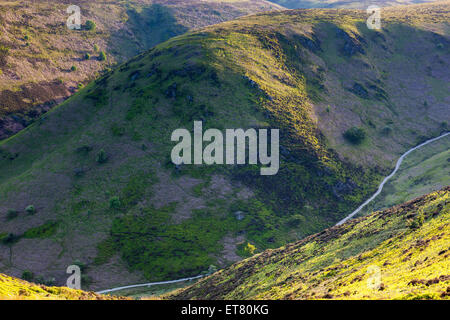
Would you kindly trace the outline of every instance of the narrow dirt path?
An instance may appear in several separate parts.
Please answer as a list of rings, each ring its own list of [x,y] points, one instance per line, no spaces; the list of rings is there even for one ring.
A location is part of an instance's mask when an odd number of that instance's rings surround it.
[[[189,281],[201,278],[204,276],[202,275],[198,275],[198,276],[186,278],[175,280],[166,281],[149,283],[133,285],[126,286],[113,288],[96,292],[96,293],[101,294],[105,294],[109,293],[126,289],[128,289],[140,287],[148,287],[152,286],[157,285],[171,284],[180,282]]]
[[[385,178],[379,186],[377,192],[373,195],[348,216],[337,223],[336,226],[338,226],[343,224],[354,217],[356,215],[367,205],[371,202],[381,193],[386,182],[390,180],[396,173],[399,169],[405,157],[414,151],[428,144],[438,140],[450,134],[450,132],[441,135],[435,138],[430,139],[421,144],[417,146],[412,148],[403,154],[398,160],[394,170],[390,175]]]

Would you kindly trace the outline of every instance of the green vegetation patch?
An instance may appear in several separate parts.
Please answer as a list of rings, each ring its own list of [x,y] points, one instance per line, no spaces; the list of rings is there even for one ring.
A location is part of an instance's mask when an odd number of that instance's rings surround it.
[[[179,278],[196,275],[207,269],[215,260],[211,255],[219,253],[222,248],[219,242],[229,230],[234,221],[232,217],[219,217],[206,210],[195,212],[193,217],[178,224],[171,224],[170,218],[175,208],[175,203],[160,209],[149,208],[142,210],[141,214],[128,214],[114,220],[111,231],[111,237],[115,248],[120,251],[122,256],[132,270],[141,270],[149,280],[161,280]]]
[[[59,222],[55,221],[49,221],[44,224],[40,226],[28,229],[23,235],[24,238],[48,238],[56,233],[58,229]]]
[[[353,127],[344,132],[344,136],[348,141],[354,144],[360,144],[365,140],[367,135],[365,130],[363,128]]]
[[[114,246],[114,241],[113,243],[112,238],[108,238],[98,244],[97,248],[98,252],[96,257],[94,260],[94,264],[97,265],[101,265],[107,263],[117,252]]]
[[[174,294],[174,299],[335,299],[448,299],[448,288],[450,281],[448,270],[448,247],[449,235],[447,231],[450,217],[450,208],[449,204],[450,186],[440,191],[435,192],[399,206],[358,219],[353,220],[341,226],[328,229],[320,233],[300,241],[275,250],[265,251],[249,259],[237,263],[186,289]]]

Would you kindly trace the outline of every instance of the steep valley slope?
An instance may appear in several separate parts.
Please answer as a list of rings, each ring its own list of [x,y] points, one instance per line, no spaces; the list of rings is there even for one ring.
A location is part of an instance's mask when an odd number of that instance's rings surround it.
[[[399,170],[396,174],[384,187],[380,195],[361,212],[362,215],[388,208],[413,199],[425,194],[442,189],[444,187],[450,185],[450,136],[447,136],[415,151],[406,157]]]
[[[193,29],[229,20],[245,15],[263,11],[280,9],[278,5],[262,0],[220,1],[178,0],[88,1],[84,0],[66,1],[53,0],[41,1],[2,1],[0,3],[0,139],[4,139],[26,127],[40,115],[59,103],[94,78],[105,69],[119,62],[123,62],[165,40]],[[71,30],[66,26],[66,22],[75,12],[68,13],[66,9],[73,4],[80,8],[81,30]]]
[[[351,221],[341,226],[331,228],[298,242],[279,249],[267,251],[222,270],[192,286],[168,296],[173,299],[450,299],[449,249],[450,237],[450,186],[441,190],[419,198],[404,204]]]
[[[20,277],[27,270],[44,279],[55,278],[57,284],[65,284],[67,266],[79,259],[86,266],[84,288],[101,289],[148,280],[171,280],[199,274],[211,265],[223,267],[268,248],[276,248],[332,226],[366,199],[392,168],[397,157],[411,147],[448,129],[450,41],[449,32],[449,1],[437,4],[410,6],[408,15],[398,8],[385,9],[383,30],[367,30],[365,12],[354,10],[296,10],[262,13],[190,32],[167,41],[104,74],[15,136],[0,142],[0,211],[3,219],[0,229],[0,272]],[[258,165],[173,166],[170,157],[172,147],[171,134],[177,127],[192,130],[194,121],[203,121],[203,128],[280,128],[281,164],[277,176],[261,176]],[[364,133],[364,139],[356,141],[344,133],[353,128]]]

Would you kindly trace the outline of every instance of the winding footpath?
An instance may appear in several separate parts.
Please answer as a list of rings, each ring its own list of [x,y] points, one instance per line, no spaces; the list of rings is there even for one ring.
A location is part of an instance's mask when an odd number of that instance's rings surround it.
[[[336,226],[338,226],[343,224],[354,217],[356,215],[367,205],[371,202],[381,193],[386,182],[390,180],[396,173],[399,169],[405,157],[414,151],[424,146],[440,139],[450,134],[450,132],[441,135],[435,138],[430,139],[421,144],[417,146],[412,148],[402,155],[397,162],[394,171],[390,175],[385,178],[379,186],[377,192],[373,195],[348,216],[337,223]]]
[[[343,224],[354,217],[357,214],[367,205],[375,199],[382,191],[384,186],[396,173],[399,169],[405,157],[414,151],[424,146],[440,139],[449,135],[450,135],[450,131],[435,138],[430,139],[421,144],[417,146],[412,148],[402,155],[397,162],[394,171],[390,175],[385,178],[379,186],[377,192],[373,195],[348,216],[335,225],[338,226]],[[96,292],[99,294],[105,294],[126,289],[129,289],[141,287],[148,287],[156,285],[160,285],[177,283],[187,281],[195,280],[203,277],[203,275],[198,275],[198,276],[169,281],[157,282],[141,284],[125,286]]]
[[[122,290],[127,289],[142,287],[148,287],[156,285],[172,284],[175,283],[189,281],[201,278],[204,276],[202,275],[198,275],[198,276],[186,278],[175,280],[166,281],[149,283],[133,285],[126,286],[114,288],[96,292],[96,293],[101,294],[105,294],[113,292]]]

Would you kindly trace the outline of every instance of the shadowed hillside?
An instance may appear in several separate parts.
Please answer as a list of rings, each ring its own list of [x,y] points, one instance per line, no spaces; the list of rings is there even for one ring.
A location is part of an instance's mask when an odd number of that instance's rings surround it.
[[[389,8],[382,31],[367,30],[365,12],[352,10],[294,10],[254,15],[198,30],[169,40],[108,72],[18,134],[0,143],[0,211],[4,220],[0,228],[0,271],[19,276],[27,269],[43,279],[55,278],[57,283],[65,283],[65,268],[78,259],[86,265],[86,280],[91,288],[100,289],[148,280],[171,280],[199,274],[213,265],[223,267],[267,248],[276,248],[332,226],[366,199],[392,168],[397,157],[412,146],[447,129],[444,119],[449,119],[448,70],[450,55],[448,33],[449,4],[434,6],[413,6],[407,14]],[[194,121],[203,121],[203,128],[280,128],[280,170],[276,176],[261,176],[257,165],[174,166],[170,159],[172,131],[178,128],[192,129]]]

